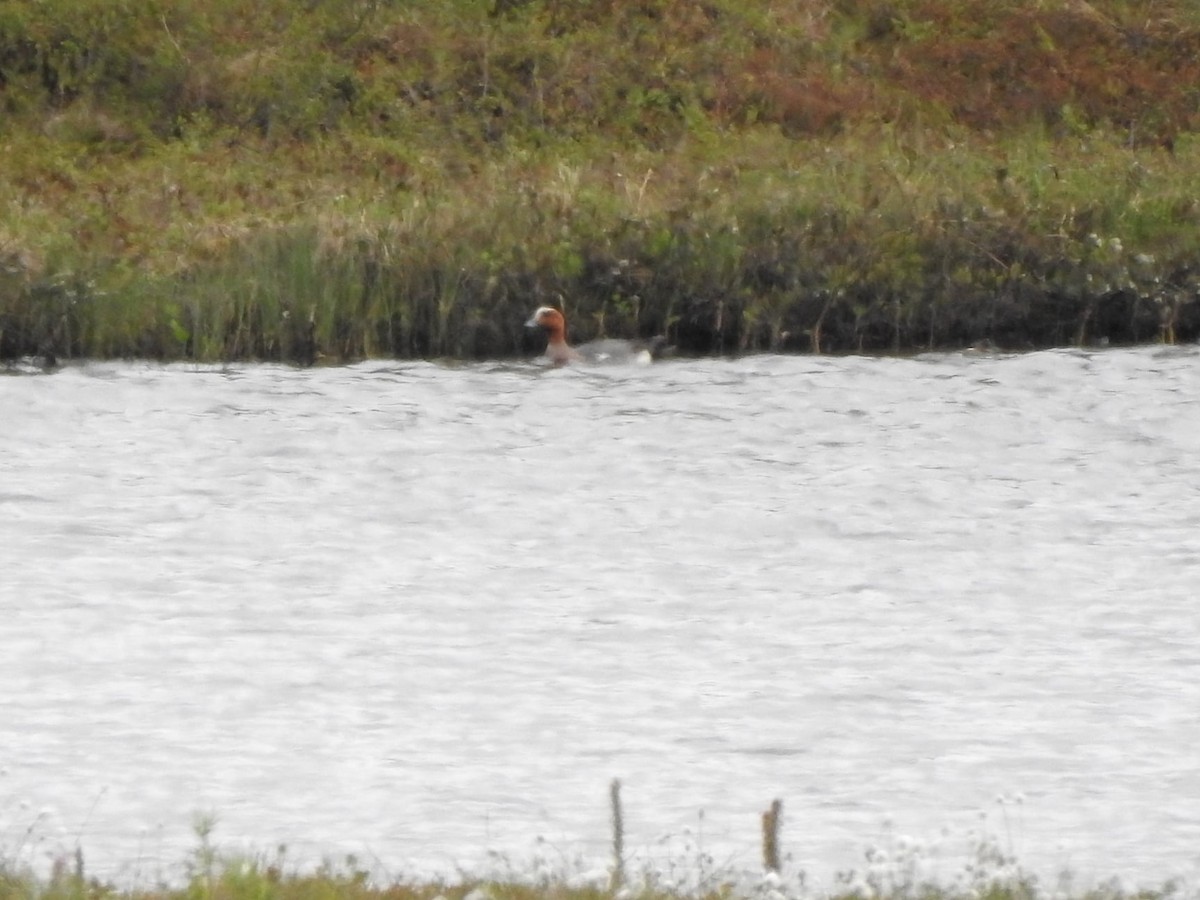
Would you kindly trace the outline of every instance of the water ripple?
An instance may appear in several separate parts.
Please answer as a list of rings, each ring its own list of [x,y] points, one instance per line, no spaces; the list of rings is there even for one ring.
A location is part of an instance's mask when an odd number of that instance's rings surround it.
[[[1029,870],[1157,880],[1198,870],[1200,627],[1193,600],[1200,563],[1200,356],[1195,347],[1018,355],[926,354],[914,359],[777,357],[671,362],[646,369],[556,370],[530,366],[374,362],[334,369],[97,364],[0,381],[0,545],[5,548],[0,710],[0,842],[27,829],[19,804],[53,808],[46,841],[81,842],[97,872],[146,861],[145,827],[154,832],[156,860],[181,861],[193,811],[216,811],[219,839],[322,855],[369,850],[395,871],[485,862],[484,852],[529,853],[538,834],[602,859],[607,851],[605,788],[614,775],[626,782],[628,844],[646,852],[704,815],[715,854],[754,864],[759,812],[778,795],[802,824],[788,840],[816,882],[856,863],[888,819],[929,841],[974,829],[997,795],[1024,794],[1022,821],[1000,825]]]

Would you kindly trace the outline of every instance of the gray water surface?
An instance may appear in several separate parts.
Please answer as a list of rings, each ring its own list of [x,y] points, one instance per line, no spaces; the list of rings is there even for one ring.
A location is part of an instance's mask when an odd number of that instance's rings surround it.
[[[828,887],[839,869],[863,866],[865,847],[916,847],[923,871],[949,878],[974,842],[991,839],[1044,878],[1068,867],[1085,879],[1119,876],[1144,884],[1200,870],[1200,351],[1148,349],[900,359],[777,357],[671,362],[644,369],[548,370],[532,366],[372,363],[338,369],[93,365],[0,382],[0,856],[38,863],[79,843],[92,869],[134,883],[170,874],[194,845],[193,815],[215,813],[218,845],[266,852],[283,843],[297,861],[350,853],[391,875],[492,865],[486,851],[563,866],[602,866],[608,854],[608,780],[623,780],[628,848],[640,859],[756,866],[761,810],[783,798],[788,869]]]

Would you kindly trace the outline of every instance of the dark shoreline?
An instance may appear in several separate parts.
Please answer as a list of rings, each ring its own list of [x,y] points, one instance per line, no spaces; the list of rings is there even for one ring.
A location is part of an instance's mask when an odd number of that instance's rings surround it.
[[[280,361],[301,365],[372,358],[485,360],[519,358],[540,352],[539,338],[521,328],[530,311],[543,304],[566,307],[572,341],[663,335],[680,356],[749,353],[915,353],[983,346],[1012,352],[1057,347],[1133,346],[1146,343],[1190,343],[1200,340],[1200,265],[1123,252],[1089,255],[1090,234],[1077,239],[984,245],[943,230],[939,241],[914,239],[907,256],[889,256],[862,235],[816,244],[801,224],[789,231],[772,225],[773,241],[740,234],[735,264],[714,272],[705,241],[690,233],[675,234],[657,253],[633,242],[617,251],[581,250],[582,269],[568,278],[553,269],[496,271],[434,262],[422,270],[406,263],[401,246],[373,245],[343,256],[321,256],[314,235],[303,228],[251,242],[214,267],[127,283],[123,293],[97,287],[102,278],[17,278],[0,297],[0,362],[25,358]],[[298,289],[291,267],[298,258],[306,265],[305,282]],[[455,280],[454,302],[446,302],[444,285]],[[445,257],[462,260],[466,247]]]

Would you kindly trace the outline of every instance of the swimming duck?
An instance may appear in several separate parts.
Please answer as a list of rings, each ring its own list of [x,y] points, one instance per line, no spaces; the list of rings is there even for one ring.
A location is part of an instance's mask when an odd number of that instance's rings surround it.
[[[545,353],[546,358],[556,367],[574,363],[623,363],[646,364],[666,353],[666,339],[660,336],[647,341],[628,341],[616,339],[602,339],[586,343],[577,347],[571,347],[567,342],[565,317],[560,310],[547,306],[542,306],[537,309],[525,324],[527,328],[537,327],[545,331],[549,339]]]

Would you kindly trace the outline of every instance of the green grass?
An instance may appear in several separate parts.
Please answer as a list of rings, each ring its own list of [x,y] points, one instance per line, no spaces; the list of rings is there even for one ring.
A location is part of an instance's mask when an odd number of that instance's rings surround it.
[[[574,337],[667,333],[685,352],[901,350],[963,346],[986,338],[1009,348],[1200,338],[1200,207],[1193,194],[1200,175],[1200,16],[1183,0],[974,4],[963,0],[794,0],[772,5],[674,0],[449,0],[417,5],[388,0],[303,4],[241,0],[10,0],[0,14],[0,360],[24,355],[333,361],[373,356],[482,358],[524,353],[520,324],[534,306],[564,297]]]
[[[830,886],[814,887],[793,859],[782,831],[783,803],[776,798],[762,816],[762,870],[719,863],[695,835],[685,831],[680,840],[662,839],[647,856],[627,851],[620,781],[612,780],[609,791],[612,841],[608,867],[570,856],[539,838],[535,855],[521,863],[491,852],[485,870],[472,873],[459,866],[457,877],[409,877],[366,867],[354,855],[315,866],[293,863],[283,845],[269,855],[224,852],[214,840],[217,822],[213,814],[197,815],[192,823],[196,844],[170,877],[159,872],[151,885],[139,872],[122,886],[89,875],[81,846],[53,855],[48,872],[36,872],[30,862],[41,842],[36,818],[15,847],[0,847],[0,900],[321,900],[677,900],[1035,900],[1183,900],[1196,895],[1176,880],[1152,889],[1124,887],[1117,881],[1077,887],[1065,869],[1049,889],[1022,868],[1012,850],[1012,832],[1004,798],[999,799],[1006,838],[1003,842],[984,830],[966,832],[966,844],[956,852],[927,847],[908,838],[889,833],[882,846],[867,847],[862,868],[839,871]],[[956,872],[946,873],[946,864],[959,866]]]
[[[356,856],[305,868],[291,863],[283,846],[270,855],[228,854],[212,842],[213,819],[196,824],[197,844],[170,879],[121,886],[89,875],[82,849],[56,859],[47,874],[36,874],[28,865],[0,859],[0,900],[325,900],[582,900],[897,900],[1183,900],[1192,895],[1177,881],[1151,889],[1123,887],[1115,881],[1089,886],[1075,885],[1064,873],[1053,886],[1044,887],[991,839],[980,839],[960,872],[944,882],[920,876],[921,848],[901,842],[887,852],[868,849],[862,870],[840,872],[829,887],[816,888],[785,858],[782,873],[763,876],[716,865],[710,856],[697,852],[694,858],[649,865],[617,884],[602,872],[577,870],[561,859],[549,865],[535,860],[526,868],[498,858],[489,875],[462,873],[452,879],[411,878],[369,871]]]

